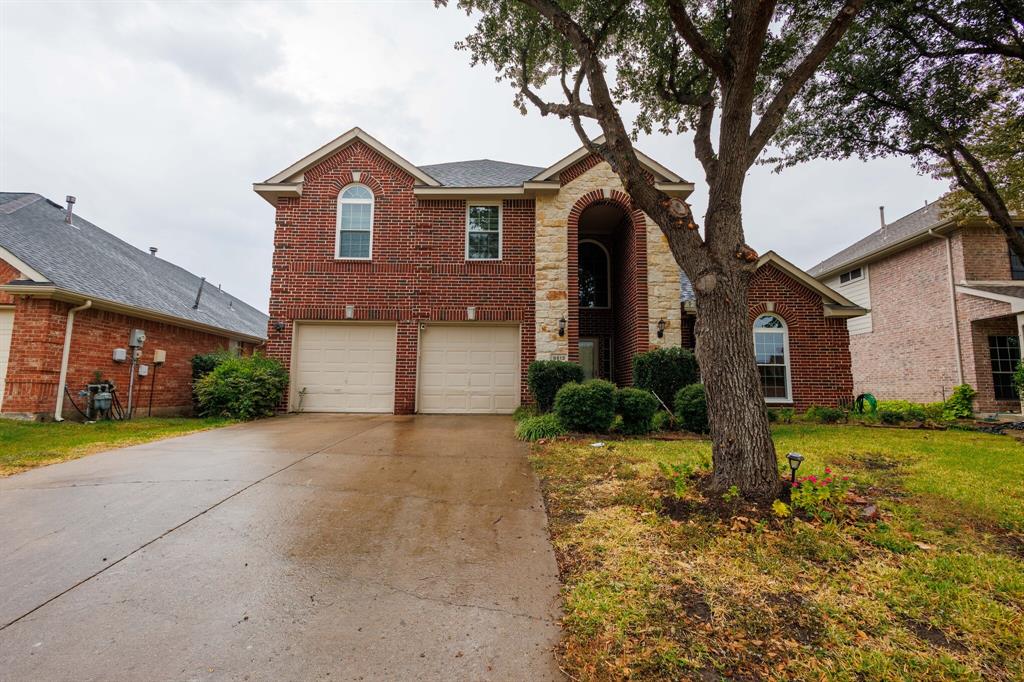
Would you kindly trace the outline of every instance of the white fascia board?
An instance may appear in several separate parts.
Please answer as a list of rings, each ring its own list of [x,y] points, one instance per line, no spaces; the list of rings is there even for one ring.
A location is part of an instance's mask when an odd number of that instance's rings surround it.
[[[11,266],[19,270],[22,275],[35,282],[47,282],[49,280],[33,268],[5,248],[0,247],[0,259],[6,262]]]
[[[301,197],[302,191],[302,182],[296,183],[253,183],[253,190],[272,205],[276,205],[276,199],[283,197]]]
[[[960,285],[956,285],[956,292],[965,294],[982,298],[1006,303],[1010,305],[1012,313],[1024,312],[1024,299],[1009,295],[996,293],[973,288],[969,286]]]

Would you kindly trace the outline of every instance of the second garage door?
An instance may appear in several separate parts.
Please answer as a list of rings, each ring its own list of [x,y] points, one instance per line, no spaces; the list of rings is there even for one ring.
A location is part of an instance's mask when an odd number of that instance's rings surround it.
[[[417,411],[424,413],[512,413],[520,402],[520,377],[519,326],[445,325],[426,325],[421,333],[421,345]]]
[[[305,412],[392,412],[394,405],[395,362],[396,356],[396,327],[390,324],[321,324],[308,323],[297,325],[294,338],[292,384],[292,409]]]

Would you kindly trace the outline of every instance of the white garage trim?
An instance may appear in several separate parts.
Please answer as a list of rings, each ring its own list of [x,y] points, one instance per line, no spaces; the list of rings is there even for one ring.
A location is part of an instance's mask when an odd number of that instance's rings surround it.
[[[307,412],[355,412],[390,413],[394,411],[397,344],[397,325],[393,322],[331,321],[296,321],[293,326],[289,398],[289,410]]]
[[[0,308],[0,407],[2,407],[11,347],[14,318],[14,308],[4,306]]]
[[[420,325],[417,361],[417,377],[416,410],[421,413],[488,414],[510,414],[520,405],[522,365],[521,356],[522,331],[520,323],[424,323]]]

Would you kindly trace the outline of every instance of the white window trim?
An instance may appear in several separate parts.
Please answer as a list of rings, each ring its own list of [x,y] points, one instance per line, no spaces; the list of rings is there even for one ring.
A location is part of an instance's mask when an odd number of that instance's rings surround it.
[[[838,274],[839,278],[840,286],[847,286],[856,282],[862,281],[865,277],[865,266],[859,266]],[[842,282],[842,276],[849,273],[851,273],[855,270],[860,270],[860,275],[856,277],[852,277],[845,282]]]
[[[503,256],[503,202],[499,201],[467,201],[465,213],[464,250],[464,260],[471,262],[492,262],[501,261]],[[479,206],[497,206],[498,210],[498,245],[499,249],[497,258],[470,258],[469,251],[470,219],[470,208]]]
[[[586,243],[595,244],[605,253],[607,270],[607,294],[608,306],[590,306],[584,307],[580,306],[580,310],[607,310],[612,308],[612,284],[611,261],[610,253],[605,245],[596,240],[590,239],[582,239],[577,242],[577,251],[582,244]],[[577,254],[577,269],[579,266],[579,254]],[[578,295],[577,296],[577,306],[579,306]],[[578,287],[578,274],[577,276],[577,289]]]
[[[793,404],[793,398],[791,376],[792,359],[790,353],[788,325],[784,318],[774,313],[765,313],[760,315],[755,319],[754,324],[762,317],[772,317],[780,321],[783,326],[782,328],[785,359],[785,376],[786,396],[782,398],[772,397],[773,398],[765,397],[765,402],[771,404]],[[756,338],[757,334],[762,332],[759,328],[753,326],[753,331],[756,347]],[[763,333],[776,333],[781,330],[774,329],[764,329]]]
[[[337,200],[334,260],[355,261],[372,261],[373,253],[374,221],[375,213],[375,194],[371,188],[361,183],[349,183],[340,190]],[[362,257],[341,256],[340,252],[341,242],[341,227],[342,211],[344,204],[363,205],[368,203],[370,207],[370,234],[368,256]],[[370,193],[371,197],[368,201],[364,199],[342,199],[344,192],[353,187],[363,187]]]

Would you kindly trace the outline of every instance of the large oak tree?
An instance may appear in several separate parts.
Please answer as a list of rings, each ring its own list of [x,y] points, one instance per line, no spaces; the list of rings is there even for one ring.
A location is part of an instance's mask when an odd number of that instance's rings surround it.
[[[759,256],[746,243],[740,206],[748,170],[773,138],[792,101],[853,23],[863,0],[457,0],[460,8],[480,15],[475,31],[460,45],[471,52],[473,62],[490,64],[517,89],[517,105],[570,121],[583,144],[610,164],[632,199],[665,233],[676,260],[695,286],[697,316],[697,354],[707,394],[713,449],[712,487],[722,491],[734,485],[749,498],[771,499],[779,490],[778,464],[767,420],[748,318],[748,289]],[[674,202],[651,183],[633,148],[633,135],[656,128],[675,136],[692,130],[695,154],[704,170],[708,186],[708,207],[702,235],[684,203]],[[629,127],[623,117],[622,103],[639,104],[639,113]],[[586,121],[596,122],[605,136],[596,139],[587,134]]]

